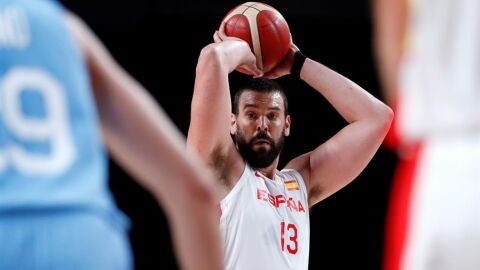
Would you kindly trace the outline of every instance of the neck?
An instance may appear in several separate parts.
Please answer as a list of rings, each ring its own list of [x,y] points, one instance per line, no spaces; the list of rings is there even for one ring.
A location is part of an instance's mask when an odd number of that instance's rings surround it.
[[[271,179],[274,179],[275,174],[279,161],[279,157],[277,157],[270,166],[263,168],[258,168],[257,170],[259,171],[265,176]]]

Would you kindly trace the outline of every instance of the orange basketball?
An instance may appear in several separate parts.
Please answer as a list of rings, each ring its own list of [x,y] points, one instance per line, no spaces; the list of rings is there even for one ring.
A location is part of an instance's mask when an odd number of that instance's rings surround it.
[[[257,66],[266,73],[275,68],[285,57],[290,47],[291,39],[288,25],[284,18],[277,10],[270,6],[259,2],[247,2],[234,8],[227,14],[223,20],[225,23],[225,34],[228,36],[234,36],[246,41],[249,45],[256,58]],[[240,69],[241,72],[247,73],[246,71]]]

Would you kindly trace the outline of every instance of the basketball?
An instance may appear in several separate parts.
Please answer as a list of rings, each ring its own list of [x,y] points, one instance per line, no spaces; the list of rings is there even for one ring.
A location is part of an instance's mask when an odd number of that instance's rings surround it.
[[[277,10],[270,6],[259,2],[247,2],[234,8],[227,14],[223,20],[225,23],[225,35],[239,38],[247,42],[256,57],[257,66],[265,73],[270,71],[276,67],[285,57],[290,48],[291,38],[289,28],[287,23],[281,14]],[[239,71],[249,73],[240,68]]]

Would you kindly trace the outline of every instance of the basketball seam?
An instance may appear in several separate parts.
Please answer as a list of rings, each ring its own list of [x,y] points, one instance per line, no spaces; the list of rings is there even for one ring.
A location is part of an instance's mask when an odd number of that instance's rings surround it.
[[[264,11],[262,10],[263,11],[259,11],[259,13],[258,13],[256,18],[257,22],[258,39],[259,39],[261,55],[262,66],[262,70],[264,68],[263,61],[263,41],[262,37],[260,33],[259,21],[258,21],[262,12]]]
[[[250,16],[246,16],[247,20],[249,24],[249,28],[251,29],[250,33],[252,42],[252,46],[251,48],[254,53],[256,57],[257,62],[257,66],[261,69],[263,69],[263,59],[261,45],[257,44],[261,47],[257,49],[259,50],[254,49],[257,48],[255,40],[258,40],[258,43],[260,43],[260,39],[258,29],[258,23],[257,21],[259,12],[258,11],[253,22],[249,20]],[[257,38],[255,39],[254,40],[253,36],[256,31]],[[256,27],[252,27],[252,23],[254,23]],[[246,8],[245,12],[248,10]],[[253,9],[257,11],[259,10],[255,9]]]
[[[234,15],[235,16],[237,16],[237,18],[233,26],[232,33],[233,34],[234,34],[236,30],[237,24],[241,16],[244,16],[244,13],[249,9],[248,5],[247,8],[242,11],[242,13]],[[246,5],[242,5],[240,6],[244,6]]]
[[[252,7],[256,5],[256,3],[253,3],[250,5],[243,4],[239,6],[244,6],[250,8],[254,8]]]
[[[253,4],[249,6],[245,5],[241,5],[244,6],[248,6],[246,7],[254,9],[258,11],[263,11],[258,8],[254,7],[256,4],[256,3]]]
[[[258,8],[254,7],[254,6],[258,4],[254,2],[250,5],[246,5],[246,3],[242,4],[236,7],[245,7],[247,8],[243,10],[242,13],[240,13],[233,16],[237,16],[237,18],[233,26],[232,34],[235,33],[236,28],[239,18],[240,20],[240,15],[244,15],[244,14],[247,10],[251,8],[256,10],[260,12],[259,13],[266,10],[271,10],[269,9],[262,9],[262,10]],[[263,4],[269,8],[273,9],[273,7]],[[251,31],[250,30],[250,35],[251,35]],[[251,36],[251,40],[252,39],[253,37]],[[253,45],[252,46],[253,48]]]

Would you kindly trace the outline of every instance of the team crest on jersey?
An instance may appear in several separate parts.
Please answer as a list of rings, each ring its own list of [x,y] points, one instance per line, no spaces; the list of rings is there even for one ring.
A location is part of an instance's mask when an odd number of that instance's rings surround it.
[[[290,191],[295,190],[299,190],[299,185],[296,179],[291,179],[293,180],[285,180],[284,183],[287,189],[288,190]]]

